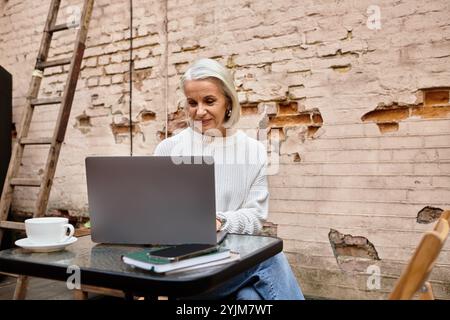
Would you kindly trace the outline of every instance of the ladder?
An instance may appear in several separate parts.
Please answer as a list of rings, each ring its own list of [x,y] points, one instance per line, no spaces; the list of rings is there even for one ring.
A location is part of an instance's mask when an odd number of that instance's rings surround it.
[[[79,25],[56,24],[58,13],[60,8],[61,0],[52,0],[50,6],[35,66],[32,76],[30,87],[27,97],[27,102],[18,131],[16,144],[13,149],[0,201],[0,245],[4,234],[5,229],[25,230],[24,223],[8,221],[8,217],[14,191],[16,186],[39,188],[38,196],[34,205],[33,217],[41,217],[45,215],[51,188],[61,148],[65,135],[85,48],[89,24],[93,8],[94,0],[84,0]],[[32,179],[17,176],[22,160],[25,147],[31,145],[49,145],[49,150],[42,178]],[[44,105],[56,105],[60,106],[55,128],[52,137],[44,138],[33,138],[28,135],[34,109]],[[62,97],[41,99],[38,96],[45,68],[70,65]],[[53,33],[70,29],[75,27],[79,27],[72,57],[67,59],[47,60]],[[25,297],[28,278],[24,276],[19,276],[14,297],[16,299],[21,299]]]

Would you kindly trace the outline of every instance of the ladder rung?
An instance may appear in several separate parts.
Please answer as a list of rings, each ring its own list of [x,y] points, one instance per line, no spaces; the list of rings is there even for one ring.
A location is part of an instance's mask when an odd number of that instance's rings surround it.
[[[52,138],[48,137],[43,137],[39,138],[24,138],[20,139],[20,143],[24,145],[44,145],[51,144],[52,142]]]
[[[48,30],[48,32],[56,32],[66,30],[73,28],[76,28],[80,25],[77,23],[73,24],[69,24],[65,23],[63,24],[55,25]]]
[[[43,105],[60,104],[62,102],[62,98],[50,98],[48,99],[33,99],[29,102],[34,106]]]
[[[9,229],[21,230],[25,230],[25,224],[22,222],[3,221],[0,221],[0,228]]]
[[[20,275],[3,272],[0,272],[0,275],[3,275],[14,278],[18,278],[19,276]]]
[[[25,186],[36,187],[40,187],[41,183],[41,180],[37,179],[16,178],[15,178],[11,180],[11,185],[16,186]]]
[[[68,59],[62,59],[50,61],[41,62],[37,62],[36,67],[36,69],[42,70],[46,68],[58,66],[66,65],[70,64],[72,60],[71,58],[66,58]]]

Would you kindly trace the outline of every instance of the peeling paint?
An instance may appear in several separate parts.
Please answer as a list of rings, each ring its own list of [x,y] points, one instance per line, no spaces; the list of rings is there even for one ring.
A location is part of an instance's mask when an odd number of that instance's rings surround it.
[[[334,65],[329,68],[331,68],[335,71],[339,73],[346,73],[350,71],[352,67],[351,64],[348,64],[344,65]]]
[[[375,110],[369,112],[363,115],[362,121],[374,121],[378,123],[391,123],[394,121],[400,121],[405,119],[410,116],[409,107],[407,106],[400,106],[397,102],[389,105],[385,105],[384,103],[380,103]]]
[[[244,116],[255,115],[259,113],[258,103],[252,103],[250,104],[242,104],[241,107],[241,115]]]
[[[426,106],[441,105],[449,104],[450,102],[450,94],[448,88],[446,89],[442,88],[444,89],[435,89],[425,90],[424,93],[424,105]]]
[[[155,120],[156,119],[156,115],[155,112],[148,110],[143,110],[139,113],[138,117],[139,118],[141,123],[144,123]]]
[[[301,158],[299,153],[298,152],[291,155],[292,157],[293,155],[293,162],[301,162]]]
[[[274,117],[269,120],[269,125],[272,127],[296,126],[311,124],[312,122],[311,116],[309,112],[306,112],[302,114],[290,115],[280,116]]]
[[[381,133],[385,133],[398,131],[399,127],[398,122],[411,117],[419,117],[423,119],[445,118],[450,115],[450,103],[449,99],[450,93],[450,88],[446,87],[440,88],[428,88],[420,89],[420,93],[417,97],[423,97],[423,104],[420,100],[413,104],[401,104],[397,102],[394,102],[388,105],[381,103],[373,110],[363,115],[361,119],[364,123],[370,121],[376,123]]]
[[[366,238],[362,236],[353,236],[349,234],[343,234],[334,229],[330,229],[328,236],[331,245],[336,258],[339,256],[349,256],[354,257],[367,258],[375,260],[380,260],[377,252],[373,244]]]
[[[443,211],[443,209],[429,206],[426,206],[418,212],[417,217],[416,219],[417,223],[426,224],[431,223],[438,220],[441,215]]]
[[[315,133],[320,129],[320,126],[308,126],[307,132],[307,136],[310,138],[314,137]]]
[[[398,131],[399,127],[399,124],[395,122],[388,122],[384,123],[379,123],[377,124],[379,128],[381,133],[395,132]]]
[[[296,102],[280,102],[278,105],[278,115],[297,115],[298,113],[298,103]]]
[[[73,127],[79,130],[84,134],[87,134],[92,126],[91,121],[90,122],[91,118],[87,115],[86,116],[86,112],[82,112],[84,113],[76,117],[76,123]]]
[[[316,134],[323,125],[323,119],[319,109],[315,108],[305,110],[304,104],[299,104],[299,101],[283,101],[276,103],[262,103],[258,105],[258,110],[266,113],[266,117],[261,120],[259,124],[259,128],[264,129],[268,129],[268,138],[270,142],[276,136],[282,144],[279,149],[281,155],[292,155],[297,154],[298,156],[292,156],[293,162],[301,162],[301,157],[298,151],[300,144],[304,142],[306,138],[311,139],[317,138]]]

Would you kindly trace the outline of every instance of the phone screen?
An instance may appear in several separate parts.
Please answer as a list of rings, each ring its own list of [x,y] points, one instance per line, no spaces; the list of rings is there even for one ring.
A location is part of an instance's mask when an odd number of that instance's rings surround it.
[[[169,259],[179,259],[205,253],[216,251],[218,247],[217,245],[201,244],[187,244],[183,245],[179,245],[168,248],[153,251],[149,254],[152,256],[164,258]]]

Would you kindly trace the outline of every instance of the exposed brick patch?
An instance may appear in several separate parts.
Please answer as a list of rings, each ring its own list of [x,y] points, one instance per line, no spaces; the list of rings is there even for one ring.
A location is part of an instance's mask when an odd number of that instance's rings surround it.
[[[114,135],[122,134],[126,134],[130,132],[129,128],[129,124],[125,123],[121,123],[119,124],[111,124],[112,132],[113,130]],[[138,128],[136,125],[136,123],[133,123],[132,126],[132,132],[134,133],[138,132]]]
[[[309,112],[304,112],[294,115],[286,115],[269,118],[269,125],[273,128],[283,127],[290,126],[294,126],[307,125],[312,123],[311,118],[311,116]]]
[[[244,116],[251,115],[255,115],[259,113],[258,103],[250,103],[246,104],[241,104],[241,115]]]
[[[398,131],[399,127],[399,124],[395,122],[388,122],[384,123],[379,123],[377,124],[379,128],[381,133],[394,132]]]
[[[449,104],[450,100],[449,92],[449,88],[438,88],[436,89],[429,89],[424,91],[424,98],[423,98],[425,106],[442,105]]]
[[[343,65],[334,65],[330,67],[335,71],[339,73],[346,73],[350,71],[351,69],[351,64],[347,64]]]
[[[388,105],[381,103],[373,110],[365,114],[361,118],[364,123],[370,121],[376,123],[381,133],[385,133],[398,131],[399,127],[397,123],[410,117],[419,117],[423,119],[442,118],[448,117],[450,113],[450,103],[449,99],[450,93],[450,88],[446,87],[440,88],[428,88],[420,89],[418,102],[414,104],[401,104],[394,102]],[[419,101],[423,100],[423,103]]]
[[[366,258],[374,260],[380,260],[377,252],[374,246],[367,238],[360,236],[353,236],[349,234],[343,234],[331,228],[328,237],[331,245],[335,256],[337,258],[340,256],[347,256],[359,258]]]
[[[289,130],[303,128],[298,134],[294,134],[298,139],[299,143],[303,142],[307,138],[314,139],[316,132],[323,126],[323,118],[318,108],[314,108],[306,110],[304,108],[298,101],[283,101],[276,103],[262,103],[258,106],[258,110],[265,113],[266,117],[259,124],[260,128],[268,129],[268,137],[269,141],[278,138],[280,143],[286,142]],[[301,158],[299,152],[294,152],[289,148],[291,150],[283,153],[284,154],[292,155],[293,162],[300,162]],[[292,146],[292,140],[290,144]]]
[[[112,123],[110,126],[113,134],[115,138],[116,143],[122,143],[124,139],[128,138],[130,134],[130,125],[126,118],[123,119],[125,120],[119,123]],[[132,124],[132,134],[135,135],[139,133],[141,133],[141,129],[138,123],[134,122]]]
[[[417,217],[417,223],[426,224],[431,223],[438,220],[440,217],[443,211],[443,209],[429,206],[426,206],[418,212]]]
[[[91,127],[92,127],[91,120],[90,122],[91,118],[84,112],[82,112],[84,113],[76,117],[76,123],[73,127],[79,130],[84,134],[88,133],[89,132]]]
[[[293,154],[292,153],[293,158],[293,162],[301,162],[301,158],[299,153],[298,152]]]
[[[298,103],[293,101],[291,102],[280,102],[278,106],[278,116],[287,115],[297,115],[299,110],[298,109]]]
[[[321,115],[319,109],[315,108],[309,110],[303,111],[298,111],[298,102],[283,102],[278,104],[278,111],[276,114],[272,114],[268,115],[269,120],[268,124],[271,129],[276,128],[276,129],[290,127],[304,126],[321,127],[323,123],[323,120]]]
[[[443,118],[447,117],[450,113],[450,104],[446,104],[448,105],[440,105],[421,107],[423,106],[412,107],[411,110],[411,116],[416,116],[424,119],[439,118]]]
[[[374,110],[367,113],[363,115],[362,120],[365,121],[374,121],[378,124],[388,123],[392,123],[394,121],[400,121],[410,117],[409,106],[402,106],[397,103],[393,103],[389,105],[385,105],[384,103],[380,103]]]
[[[277,224],[275,224],[271,222],[265,221],[267,222],[264,222],[262,231],[261,232],[262,235],[269,236],[277,237]]]
[[[143,110],[139,113],[138,118],[142,124],[143,123],[144,123],[155,120],[156,119],[156,115],[155,112],[148,110]]]
[[[321,126],[317,125],[318,126],[310,125],[312,126],[308,126],[307,136],[310,138],[312,138],[316,132],[320,129]]]
[[[316,108],[311,111],[313,111],[312,116],[312,120],[315,125],[321,126],[323,123],[323,119],[321,114],[319,110],[319,109]]]

